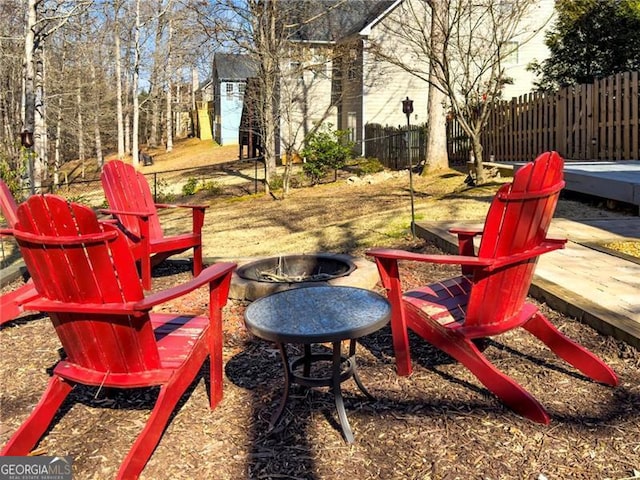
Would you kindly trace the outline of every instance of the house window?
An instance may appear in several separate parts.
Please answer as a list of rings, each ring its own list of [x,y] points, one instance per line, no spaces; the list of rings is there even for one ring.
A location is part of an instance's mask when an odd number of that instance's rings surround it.
[[[304,83],[304,72],[303,72],[301,63],[297,61],[291,61],[289,64],[290,73],[292,79],[295,78],[297,79],[297,83],[300,84]]]
[[[357,53],[358,52],[354,49],[349,50],[348,67],[348,80],[355,80],[358,76]]]
[[[327,67],[327,60],[325,56],[320,53],[313,54],[311,69],[314,75],[314,78],[319,77],[326,77]]]
[[[332,84],[331,89],[331,99],[332,105],[336,105],[339,103],[342,96],[342,68],[343,62],[341,58],[337,58],[333,60],[333,63],[331,81]]]
[[[506,15],[512,14],[514,9],[514,1],[512,0],[499,0],[498,5],[499,10],[501,14]]]
[[[503,47],[502,62],[508,65],[514,65],[518,64],[518,56],[519,42],[506,42]]]
[[[357,112],[348,112],[347,117],[347,128],[349,132],[349,140],[352,142],[356,142],[357,138],[356,134],[357,124]]]
[[[244,83],[240,83],[238,86],[238,88],[240,96],[244,95],[246,88],[246,84]]]
[[[230,98],[233,96],[234,90],[234,84],[232,83],[227,83],[226,86],[226,93],[228,98]]]

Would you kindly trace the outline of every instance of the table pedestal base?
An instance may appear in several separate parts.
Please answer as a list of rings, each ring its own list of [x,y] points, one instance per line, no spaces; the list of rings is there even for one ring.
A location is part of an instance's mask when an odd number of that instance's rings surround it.
[[[376,400],[366,389],[359,378],[357,371],[355,357],[356,342],[353,338],[350,342],[348,358],[342,355],[341,341],[333,342],[333,353],[311,353],[311,348],[309,344],[304,345],[304,356],[296,358],[290,361],[284,343],[278,343],[284,367],[285,379],[284,391],[278,408],[271,417],[270,423],[271,429],[275,426],[284,411],[288,399],[291,384],[296,384],[308,387],[320,387],[329,386],[333,391],[334,399],[341,427],[346,441],[352,444],[354,437],[346,413],[341,388],[341,383],[348,379],[353,377],[359,389],[371,400]],[[311,377],[311,365],[317,361],[332,361],[331,370],[331,376],[325,377]],[[303,375],[296,374],[296,370],[302,365]]]

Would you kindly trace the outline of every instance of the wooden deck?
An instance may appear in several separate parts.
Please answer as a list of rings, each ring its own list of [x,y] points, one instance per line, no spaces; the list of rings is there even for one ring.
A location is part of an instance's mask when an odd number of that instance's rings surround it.
[[[564,169],[564,176],[566,184],[565,190],[577,192],[626,203],[638,206],[638,211],[640,215],[640,159],[630,161],[604,161],[582,162],[566,161]],[[515,164],[514,169],[518,168],[525,164]]]
[[[540,258],[530,293],[532,297],[545,302],[554,309],[583,321],[604,334],[611,335],[640,349],[640,260],[621,258],[594,248],[594,244],[618,240],[640,240],[640,217],[627,217],[623,219],[602,219],[579,222],[558,218],[553,220],[549,235],[569,239],[565,249],[549,253]],[[452,222],[422,222],[415,224],[418,236],[433,241],[446,251],[457,253],[456,237],[448,233],[448,229],[461,223]]]

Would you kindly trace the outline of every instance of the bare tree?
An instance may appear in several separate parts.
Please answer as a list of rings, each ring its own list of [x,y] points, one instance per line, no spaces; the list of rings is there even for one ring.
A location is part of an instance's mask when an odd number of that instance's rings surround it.
[[[138,92],[140,69],[140,59],[141,55],[140,38],[142,26],[140,7],[140,0],[135,0],[135,15],[134,46],[133,74],[132,83],[132,116],[133,120],[132,135],[132,160],[133,166],[137,169],[139,166],[139,103]]]
[[[100,128],[101,107],[100,96],[96,90],[94,90],[93,100],[94,102],[93,115],[94,137],[95,152],[97,165],[97,168],[101,170],[104,164],[104,159],[102,145],[102,136]],[[98,85],[96,70],[96,66],[92,63],[90,64],[91,74],[92,85]]]
[[[69,2],[62,0],[55,1],[27,0],[26,30],[24,48],[24,97],[23,130],[29,163],[29,170],[32,193],[39,189],[46,173],[47,153],[45,103],[45,83],[44,42],[46,38],[66,24],[70,19],[84,11],[90,4],[90,0],[84,1]],[[38,7],[44,12],[40,17]]]
[[[169,0],[166,11],[162,1],[157,3],[158,12],[155,21],[155,33],[153,55],[153,64],[151,69],[149,94],[151,111],[150,120],[148,142],[149,147],[156,148],[159,142],[158,136],[160,132],[161,102],[161,94],[165,77],[165,73],[168,51],[168,46],[164,39],[164,34],[168,17],[167,13],[171,5],[171,0]]]
[[[429,74],[427,138],[425,158],[425,167],[422,174],[427,174],[431,170],[438,170],[448,168],[448,161],[446,127],[446,96],[444,92],[436,87],[437,79],[436,73],[437,69],[436,62],[431,60]],[[445,18],[448,14],[448,3],[443,0],[430,0],[431,14],[430,48],[433,58],[444,58],[444,44],[445,40],[444,33],[438,26],[438,18]]]
[[[538,33],[538,29],[531,28],[533,10],[537,3],[533,0],[512,0],[508,1],[488,0],[404,0],[399,7],[402,21],[395,22],[388,27],[402,42],[409,55],[377,50],[378,55],[429,83],[446,98],[447,106],[470,139],[478,182],[484,183],[483,152],[479,137],[486,124],[493,103],[501,98],[503,87],[510,82],[505,69],[505,60],[514,50],[515,41],[522,45]],[[421,58],[429,59],[424,70],[416,60]],[[540,19],[535,19],[536,23],[540,25]]]
[[[118,158],[124,158],[125,152],[125,135],[123,105],[122,68],[120,30],[120,14],[121,0],[113,0],[113,6],[114,18],[113,22],[114,50],[115,76],[116,92],[116,114],[118,151]]]
[[[327,119],[336,118],[335,99],[330,100],[332,63],[338,53],[345,50],[334,46],[332,41],[315,42],[306,40],[305,30],[313,29],[312,24],[331,13],[320,4],[312,2],[277,0],[249,0],[245,2],[224,0],[228,15],[221,16],[229,23],[224,28],[219,26],[217,32],[224,35],[220,43],[231,46],[236,51],[248,54],[257,68],[255,82],[256,88],[244,95],[256,97],[250,99],[250,103],[257,106],[256,113],[266,167],[266,191],[270,194],[270,183],[276,171],[276,160],[282,146],[287,163],[284,181],[285,193],[288,188],[293,153],[302,147],[306,138]],[[332,3],[331,10],[348,4],[347,0]],[[322,83],[328,86],[322,96],[316,93]]]
[[[281,74],[280,67],[280,59],[283,53],[286,39],[281,30],[281,25],[279,21],[282,11],[277,0],[249,0],[247,15],[252,29],[254,46],[253,53],[257,60],[259,71],[258,79],[260,96],[258,112],[262,129],[266,172],[265,182],[268,190],[271,178],[276,169],[276,157],[277,125],[279,125],[278,104],[278,87]]]
[[[59,181],[59,170],[62,162],[61,157],[62,127],[63,121],[64,95],[60,93],[57,100],[57,114],[55,122],[56,132],[54,139],[55,146],[54,147],[54,158],[53,179],[54,185],[58,185]],[[65,63],[66,53],[65,42],[62,43],[62,53],[60,73],[63,75],[65,74]]]
[[[95,147],[96,165],[100,168],[104,160],[103,150],[117,150],[119,156],[125,156],[134,142],[139,142],[150,125],[156,125],[158,141],[166,126],[167,149],[173,144],[172,83],[185,82],[183,74],[204,61],[198,50],[209,51],[198,24],[207,25],[210,10],[216,4],[194,0],[105,0],[6,0],[0,3],[0,137],[0,170],[3,178],[17,188],[27,165],[31,186],[34,192],[51,176],[56,184],[59,170],[64,162],[79,159],[83,165],[88,165],[92,142]],[[152,103],[145,104],[147,85],[154,87],[156,121],[145,122],[138,114]],[[172,22],[178,29],[180,42],[171,39],[160,22]],[[157,76],[152,75],[148,62],[157,51]]]
[[[24,15],[23,2],[13,1],[0,2],[0,139],[0,171],[4,180],[13,188],[17,188],[23,172],[23,167],[19,154],[19,136],[22,126],[22,85],[24,77],[22,72],[23,58],[23,44],[25,37],[21,23],[14,20]]]
[[[167,52],[166,89],[166,111],[165,124],[166,146],[166,151],[170,153],[173,149],[173,127],[172,92],[173,88],[172,75],[173,62],[172,55],[173,29],[173,19],[170,14],[168,24]]]

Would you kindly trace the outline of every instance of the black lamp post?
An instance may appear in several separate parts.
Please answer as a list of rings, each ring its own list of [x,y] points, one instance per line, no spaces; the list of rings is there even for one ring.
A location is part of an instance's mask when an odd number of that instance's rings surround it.
[[[410,116],[413,112],[413,101],[407,96],[405,100],[402,101],[402,106],[403,112],[406,116],[407,120],[407,132],[406,136],[407,152],[407,156],[409,167],[410,188],[411,208],[411,227],[412,237],[416,238],[415,229],[415,220],[414,199],[414,195],[412,173],[413,167],[412,169],[411,147],[410,142],[411,138],[410,121]]]

